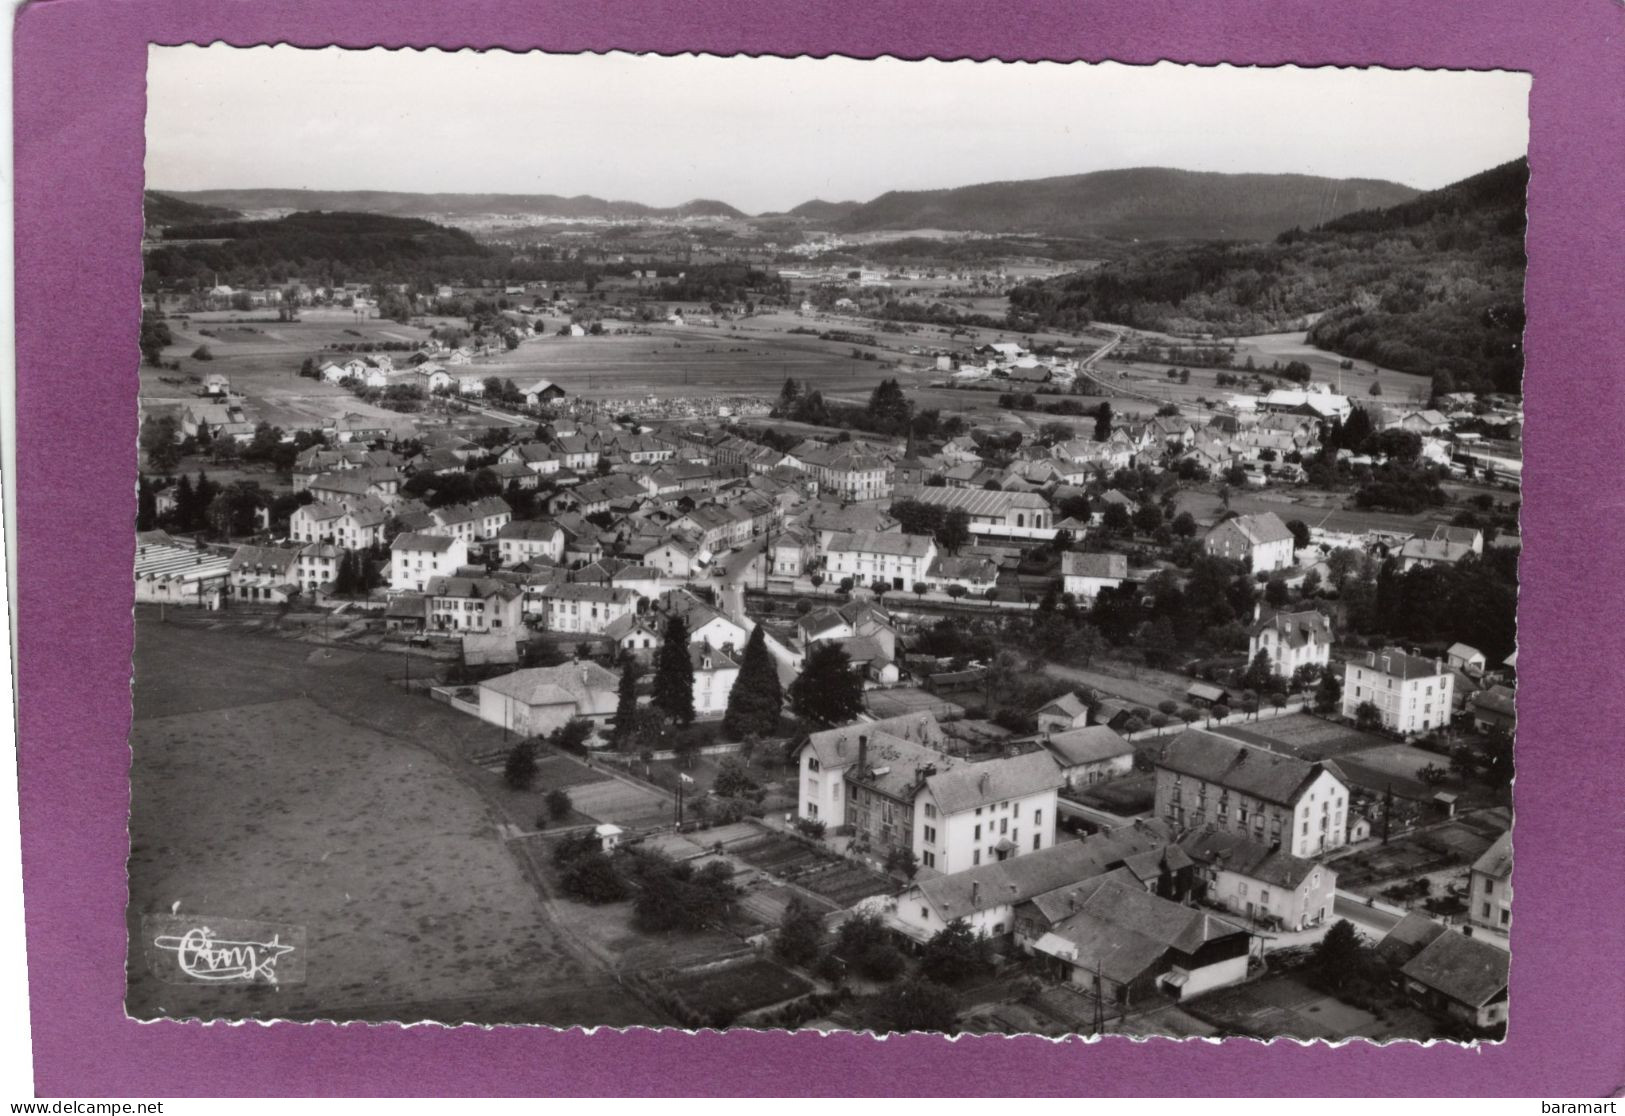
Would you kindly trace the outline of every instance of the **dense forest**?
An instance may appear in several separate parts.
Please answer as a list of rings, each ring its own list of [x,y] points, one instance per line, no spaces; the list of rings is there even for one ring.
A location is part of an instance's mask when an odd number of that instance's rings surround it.
[[[1135,168],[1021,181],[989,183],[946,190],[889,192],[849,212],[835,223],[841,231],[936,228],[994,233],[1018,233],[1070,237],[1263,239],[1297,225],[1312,225],[1365,208],[1395,204],[1416,196],[1416,190],[1394,183],[1360,179],[1334,179],[1292,174],[1229,174],[1160,168]]]
[[[423,278],[446,282],[483,269],[494,253],[464,232],[423,221],[359,213],[313,213],[295,213],[276,220],[223,222],[174,226],[165,230],[166,244],[146,254],[146,278],[150,288],[219,277],[219,281],[234,286],[271,285],[296,275],[310,282],[405,282]]]
[[[243,216],[239,212],[227,208],[196,204],[153,191],[146,191],[144,195],[144,217],[146,225],[163,226],[190,223],[231,220]]]
[[[1247,336],[1303,327],[1310,316],[1324,312],[1309,331],[1310,342],[1328,350],[1406,372],[1431,375],[1436,392],[1459,390],[1521,391],[1525,206],[1528,160],[1518,160],[1396,206],[1349,214],[1307,230],[1292,228],[1266,243],[1210,242],[1155,245],[1096,270],[1018,287],[1011,295],[1011,321],[1033,326],[1075,328],[1097,319],[1146,329]]]

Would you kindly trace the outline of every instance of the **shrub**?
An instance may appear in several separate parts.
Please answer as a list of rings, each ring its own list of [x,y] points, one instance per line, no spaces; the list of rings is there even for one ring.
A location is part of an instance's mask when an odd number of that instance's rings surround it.
[[[568,895],[594,905],[619,901],[627,896],[627,887],[616,872],[610,857],[600,851],[588,853],[576,859],[566,871],[561,880],[561,888]]]

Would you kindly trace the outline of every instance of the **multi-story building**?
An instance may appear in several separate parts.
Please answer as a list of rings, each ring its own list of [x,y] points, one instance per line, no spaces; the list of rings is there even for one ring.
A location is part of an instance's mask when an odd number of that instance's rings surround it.
[[[809,738],[798,753],[803,769],[802,804],[808,817],[825,819],[823,805],[840,796],[839,823],[851,828],[854,848],[878,859],[902,849],[914,853],[923,872],[952,873],[985,863],[1012,858],[1053,846],[1060,770],[1048,752],[1038,751],[975,763],[951,756],[919,740],[930,732],[899,717],[906,736],[894,735],[872,724],[857,725],[855,749],[843,735],[820,745]],[[825,774],[819,755],[833,744],[836,756],[848,761]]]
[[[500,560],[503,566],[511,566],[541,558],[556,564],[562,560],[564,551],[564,531],[555,523],[525,520],[508,522],[498,531],[497,538]]]
[[[1154,762],[1156,784],[1154,813],[1181,833],[1210,823],[1306,859],[1344,846],[1350,817],[1348,787],[1323,766],[1249,745],[1204,730],[1190,728],[1163,745]]]
[[[558,632],[592,634],[602,634],[611,623],[635,612],[639,598],[632,590],[594,584],[567,583],[548,586],[535,596],[542,602],[547,630]]]
[[[1309,858],[1295,856],[1281,848],[1211,823],[1186,835],[1179,844],[1199,867],[1198,894],[1212,904],[1261,922],[1273,922],[1286,931],[1300,931],[1331,922],[1336,882],[1336,870]]]
[[[882,580],[891,589],[905,590],[924,580],[937,556],[935,540],[930,536],[907,535],[902,533],[858,531],[834,534],[826,550],[826,568],[832,580],[851,576],[857,585],[866,586]]]
[[[969,530],[972,534],[1008,538],[1054,539],[1056,532],[1054,515],[1048,500],[1036,492],[924,486],[898,493],[910,499],[944,508],[946,512],[963,511],[967,517]]]
[[[466,504],[456,504],[434,509],[429,512],[434,524],[423,528],[421,533],[443,535],[462,539],[465,544],[497,538],[502,530],[511,520],[511,507],[500,497],[488,497]]]
[[[790,459],[798,462],[803,469],[813,474],[821,494],[832,494],[851,501],[880,500],[892,495],[892,464],[885,456],[865,451],[850,443],[842,443],[820,449],[803,450]]]
[[[1328,665],[1332,638],[1331,621],[1316,609],[1295,611],[1259,612],[1249,634],[1248,662],[1252,663],[1260,652],[1267,654],[1271,670],[1275,676],[1288,680],[1303,666],[1317,666],[1323,669]]]
[[[397,591],[425,591],[430,580],[436,577],[450,577],[467,562],[467,546],[462,538],[406,532],[395,537],[391,547],[391,589]]]
[[[523,600],[520,588],[510,583],[496,579],[453,576],[432,578],[427,587],[429,626],[433,631],[470,632],[514,632],[520,629]]]
[[[238,548],[230,562],[228,580],[228,594],[233,600],[283,603],[299,591],[298,550],[246,545]]]
[[[1361,707],[1368,704],[1375,708],[1380,724],[1391,732],[1407,736],[1431,731],[1447,724],[1451,716],[1454,677],[1441,660],[1423,658],[1395,648],[1386,648],[1351,659],[1345,666],[1342,697],[1342,715],[1357,719]]]
[[[303,589],[314,591],[336,580],[339,564],[345,553],[344,548],[330,543],[311,543],[298,550],[298,583]]]
[[[1507,831],[1474,863],[1471,870],[1468,894],[1468,919],[1472,926],[1504,937],[1510,934],[1512,857],[1511,832]]]
[[[1266,573],[1291,568],[1294,560],[1295,542],[1292,532],[1274,511],[1258,514],[1236,516],[1221,522],[1209,531],[1204,541],[1204,549],[1208,554],[1242,563],[1253,573]]]
[[[319,501],[296,508],[290,517],[289,536],[291,541],[309,543],[330,542],[346,549],[362,549],[380,544],[384,541],[389,512],[382,500],[374,497],[357,497],[333,501]]]
[[[1070,551],[1063,554],[1061,567],[1063,591],[1074,596],[1078,601],[1093,601],[1103,589],[1118,589],[1128,577],[1127,556],[1116,553],[1082,553]]]

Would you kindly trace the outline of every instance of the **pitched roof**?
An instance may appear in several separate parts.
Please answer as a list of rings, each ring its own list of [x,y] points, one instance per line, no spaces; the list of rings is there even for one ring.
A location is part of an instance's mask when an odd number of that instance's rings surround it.
[[[1229,788],[1269,802],[1291,806],[1317,776],[1326,770],[1323,766],[1249,745],[1200,729],[1188,729],[1163,745],[1156,758],[1156,766]]]
[[[1125,827],[1110,833],[1095,834],[1080,841],[1066,841],[1004,861],[995,861],[952,874],[934,877],[914,885],[946,922],[1000,905],[1014,905],[1052,891],[1101,874],[1127,857],[1166,844],[1167,835],[1158,823]]]
[[[1044,741],[1045,748],[1052,752],[1063,766],[1077,766],[1105,761],[1133,752],[1133,747],[1114,730],[1103,724],[1054,733]]]
[[[1297,857],[1240,833],[1223,829],[1211,823],[1180,838],[1180,845],[1195,861],[1239,874],[1274,886],[1296,890],[1318,866],[1315,861]]]
[[[1288,646],[1296,648],[1315,642],[1330,642],[1332,635],[1330,619],[1316,609],[1272,612],[1262,616],[1251,628],[1250,634],[1255,636],[1273,628]]]
[[[592,693],[613,693],[619,686],[619,675],[590,661],[585,660],[554,667],[524,669],[481,682],[481,687],[531,706],[565,704],[592,706]]]
[[[498,533],[498,539],[506,539],[550,542],[555,538],[562,534],[562,529],[555,523],[542,521],[522,520],[513,520],[503,526]]]
[[[1209,912],[1185,906],[1149,893],[1125,872],[1108,875],[1078,901],[1078,912],[1057,923],[1049,932],[1074,946],[1071,962],[1080,969],[1096,972],[1115,983],[1132,983],[1171,950],[1193,956],[1206,942],[1247,931]]]
[[[1472,866],[1472,871],[1483,874],[1498,880],[1509,880],[1512,872],[1511,830],[1503,833]]]
[[[297,563],[299,551],[295,549],[286,549],[248,545],[238,546],[228,565],[231,571],[252,567],[266,567],[272,569],[284,569]]]
[[[1367,652],[1349,661],[1384,675],[1396,677],[1406,680],[1436,676],[1442,672],[1442,667],[1433,660],[1409,654],[1397,648],[1389,647],[1377,651]]]
[[[925,782],[942,813],[952,814],[994,802],[1023,797],[1059,787],[1063,781],[1056,759],[1046,751],[1038,750],[1011,757],[957,766],[927,777]]]
[[[907,497],[920,502],[964,511],[971,516],[1004,516],[1013,511],[1029,511],[1048,510],[1050,505],[1044,497],[1034,492],[996,491],[977,489],[934,487],[927,486],[907,489]]]
[[[892,555],[905,557],[922,558],[934,547],[934,540],[931,536],[911,535],[893,532],[854,531],[837,533],[831,539],[826,549],[830,552],[838,551]]]
[[[936,719],[928,710],[867,723],[858,723],[810,734],[795,751],[811,747],[821,766],[826,769],[845,767],[857,762],[860,736],[886,735],[927,744],[940,743],[944,737]]]
[[[449,550],[457,540],[447,536],[433,535],[408,532],[397,536],[391,545],[392,551],[397,550],[425,551],[438,553]]]
[[[1509,953],[1480,939],[1453,932],[1447,932],[1436,937],[1400,969],[1402,974],[1460,1003],[1477,1008],[1495,999],[1507,991],[1510,960]]]
[[[1047,713],[1054,713],[1071,717],[1076,717],[1087,713],[1087,705],[1079,698],[1075,692],[1069,692],[1041,706],[1034,715],[1041,715]]]
[[[1117,553],[1084,553],[1069,551],[1062,555],[1061,571],[1063,576],[1088,577],[1123,580],[1128,576],[1127,556]]]
[[[1294,536],[1283,520],[1272,511],[1254,514],[1237,516],[1222,522],[1213,529],[1216,531],[1222,529],[1227,523],[1240,532],[1254,546],[1276,542],[1292,540]]]
[[[1497,685],[1475,694],[1469,700],[1475,709],[1512,718],[1516,717],[1515,692],[1506,686]]]

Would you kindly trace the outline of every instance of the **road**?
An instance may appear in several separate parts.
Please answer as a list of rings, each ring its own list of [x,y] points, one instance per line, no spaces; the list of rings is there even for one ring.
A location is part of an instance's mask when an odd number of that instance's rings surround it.
[[[1360,930],[1376,939],[1381,939],[1399,922],[1401,917],[1379,908],[1368,906],[1360,898],[1338,890],[1334,900],[1334,914],[1351,922]]]
[[[728,554],[721,563],[722,575],[717,581],[719,608],[731,618],[739,621],[745,618],[744,591],[747,583],[760,574],[756,561],[766,548],[768,536],[764,535],[753,539],[739,549]]]

